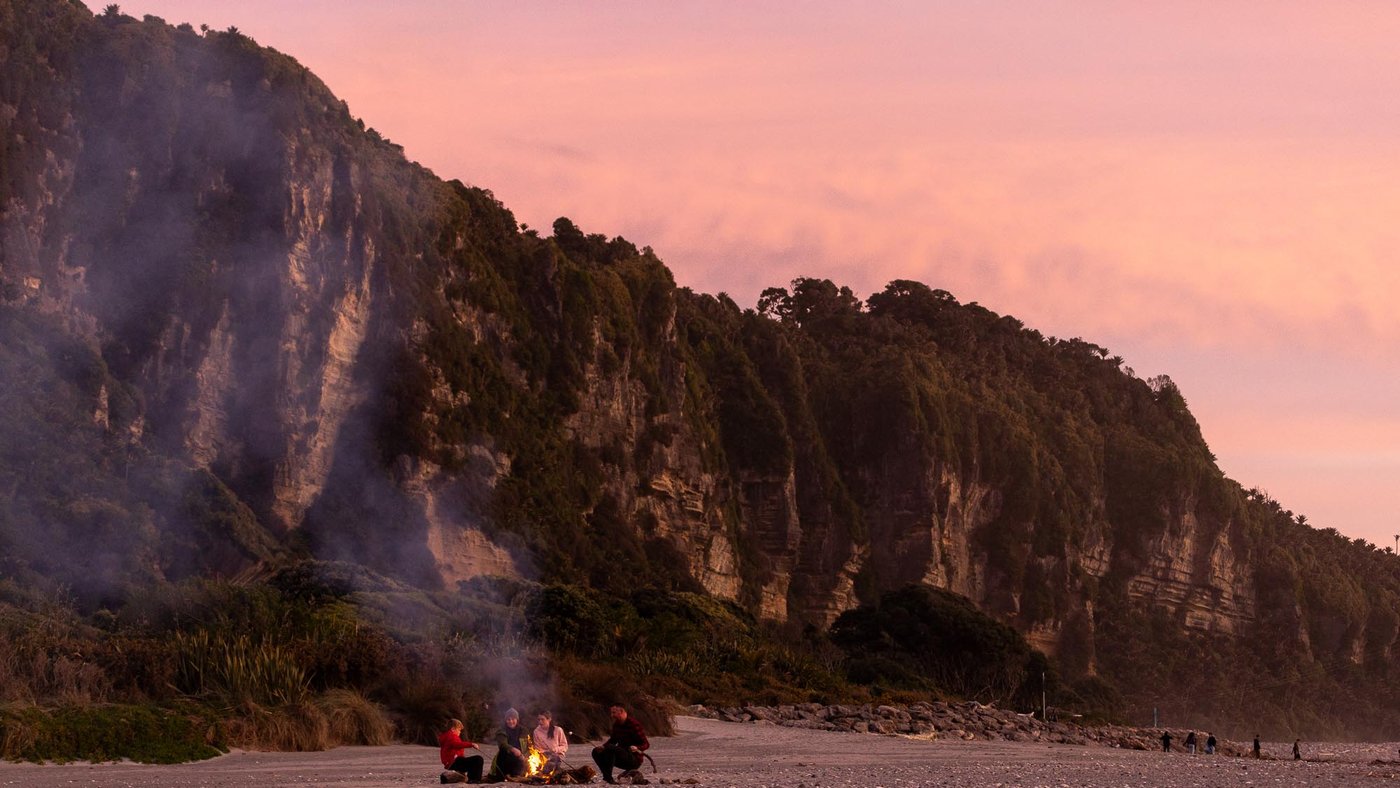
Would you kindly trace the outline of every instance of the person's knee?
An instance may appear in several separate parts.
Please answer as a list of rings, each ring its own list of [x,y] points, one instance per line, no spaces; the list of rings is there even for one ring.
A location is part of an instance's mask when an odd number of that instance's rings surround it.
[[[607,750],[603,747],[599,746],[592,749],[592,756],[595,761],[600,761],[606,757],[607,757]]]

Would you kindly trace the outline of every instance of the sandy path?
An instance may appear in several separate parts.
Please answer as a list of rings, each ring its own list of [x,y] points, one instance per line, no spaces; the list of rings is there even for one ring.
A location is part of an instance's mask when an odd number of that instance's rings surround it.
[[[947,786],[1084,786],[1088,788],[1236,786],[1400,786],[1400,766],[1369,766],[1370,758],[1397,751],[1393,746],[1338,746],[1324,753],[1327,757],[1351,759],[1327,763],[1253,760],[1125,751],[1093,747],[997,742],[923,741],[883,736],[814,731],[678,717],[678,737],[654,741],[653,753],[662,770],[651,776],[653,784],[695,778],[709,786],[813,788]],[[254,787],[313,785],[376,787],[437,784],[436,748],[400,746],[343,748],[321,753],[235,753],[197,765],[151,766],[125,763],[56,765],[0,764],[0,786],[243,786]],[[573,765],[588,763],[588,746],[574,745]]]

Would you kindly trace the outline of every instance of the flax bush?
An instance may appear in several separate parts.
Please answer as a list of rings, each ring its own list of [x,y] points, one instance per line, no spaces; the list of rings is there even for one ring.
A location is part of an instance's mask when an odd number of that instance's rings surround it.
[[[285,706],[303,703],[310,693],[310,680],[306,671],[286,648],[277,644],[255,641],[247,635],[212,634],[207,630],[199,630],[192,633],[178,632],[173,636],[180,653],[179,678],[182,690],[230,706],[247,703],[275,706]]]

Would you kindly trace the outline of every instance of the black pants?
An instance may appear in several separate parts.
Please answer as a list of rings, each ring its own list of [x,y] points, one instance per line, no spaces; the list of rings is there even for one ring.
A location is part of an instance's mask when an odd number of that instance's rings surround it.
[[[593,748],[592,755],[593,759],[598,766],[604,780],[610,780],[615,767],[625,770],[636,769],[642,764],[642,755],[620,747],[599,747]]]
[[[498,752],[496,759],[496,767],[503,777],[519,777],[525,774],[527,765],[524,758],[516,755],[509,748],[501,747]]]
[[[466,774],[470,783],[479,783],[482,775],[484,761],[482,755],[458,756],[448,768],[452,771]]]

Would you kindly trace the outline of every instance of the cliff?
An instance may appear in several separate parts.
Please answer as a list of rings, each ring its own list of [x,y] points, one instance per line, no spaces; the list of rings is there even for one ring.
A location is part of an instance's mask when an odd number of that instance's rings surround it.
[[[1218,700],[1237,669],[1200,676],[1232,660],[1294,685],[1345,672],[1359,696],[1391,672],[1400,577],[1393,556],[1305,525],[1275,502],[1224,477],[1171,380],[1139,380],[1103,347],[1044,336],[1013,319],[915,282],[895,282],[864,300],[828,281],[802,280],[764,292],[757,311],[679,287],[653,251],[556,221],[549,238],[524,228],[488,191],[440,180],[356,118],[308,70],[234,31],[203,33],[64,3],[0,0],[0,297],[3,446],[0,534],[6,576],[66,582],[97,604],[135,583],[238,571],[294,555],[351,561],[426,588],[452,588],[477,576],[560,577],[621,593],[642,583],[705,591],[789,628],[825,627],[842,611],[911,582],[954,590],[1025,633],[1072,677],[1099,673],[1126,683],[1149,661],[1159,681],[1183,683]],[[1270,703],[1263,688],[1243,687],[1248,703]]]

